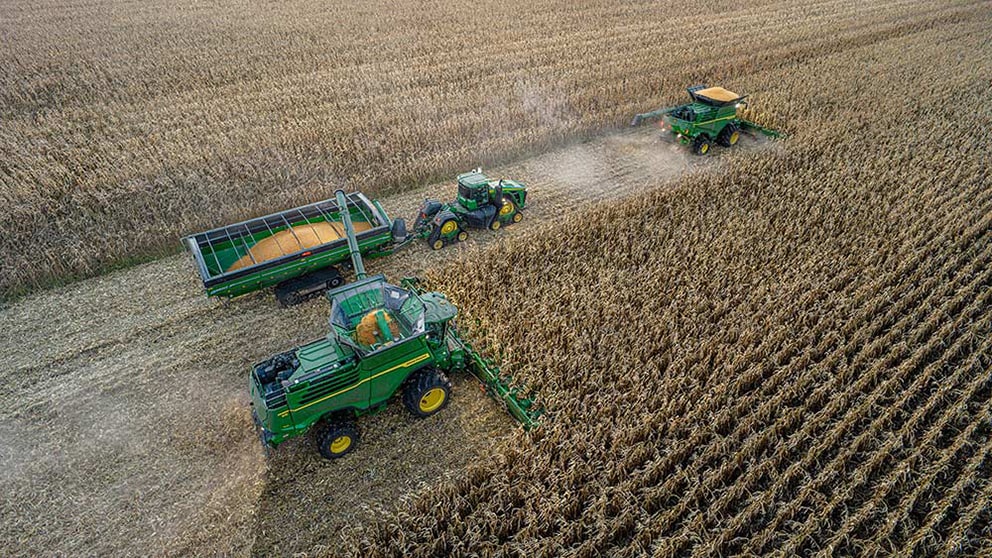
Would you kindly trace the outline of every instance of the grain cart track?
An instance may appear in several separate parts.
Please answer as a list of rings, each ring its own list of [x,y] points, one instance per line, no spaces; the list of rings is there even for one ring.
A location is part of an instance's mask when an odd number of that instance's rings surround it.
[[[416,423],[395,408],[369,419],[360,457],[331,465],[319,461],[304,443],[290,443],[276,452],[268,468],[250,424],[243,378],[248,364],[280,349],[324,334],[327,304],[321,299],[287,310],[279,309],[269,292],[228,302],[206,299],[187,256],[179,255],[32,296],[6,307],[0,315],[5,361],[0,373],[3,394],[20,405],[3,410],[5,429],[2,446],[5,521],[0,533],[17,551],[110,552],[136,553],[148,550],[179,554],[195,549],[246,550],[254,543],[248,535],[257,520],[267,549],[286,543],[277,525],[289,519],[327,522],[331,534],[372,504],[389,504],[418,484],[464,466],[513,425],[468,379],[455,379],[457,403],[435,421]],[[369,262],[370,272],[384,272],[393,279],[442,266],[447,257],[483,247],[503,237],[539,234],[542,226],[599,201],[634,196],[646,185],[690,171],[719,168],[721,157],[698,158],[660,139],[656,130],[650,128],[603,136],[491,171],[526,182],[534,193],[524,221],[497,233],[473,231],[468,242],[434,253],[422,242],[391,257]],[[382,200],[393,215],[410,217],[424,196],[443,197],[453,181],[445,181]],[[745,150],[773,146],[751,138],[741,143]],[[301,498],[320,505],[297,506]]]

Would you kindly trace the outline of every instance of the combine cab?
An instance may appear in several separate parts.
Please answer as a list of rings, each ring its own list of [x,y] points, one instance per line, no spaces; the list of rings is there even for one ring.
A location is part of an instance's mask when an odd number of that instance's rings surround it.
[[[353,451],[360,437],[355,418],[383,408],[394,395],[400,394],[404,405],[416,417],[428,417],[441,411],[448,403],[451,387],[447,374],[466,369],[481,380],[491,394],[503,402],[510,413],[527,428],[534,426],[541,411],[532,408],[533,400],[520,394],[492,363],[482,358],[461,338],[455,324],[457,308],[440,293],[420,291],[415,280],[404,280],[402,287],[389,284],[382,275],[366,277],[359,246],[349,214],[342,217],[352,262],[358,281],[327,293],[331,303],[330,332],[326,337],[272,357],[254,366],[248,378],[255,422],[264,445],[270,448],[313,429],[320,454],[332,460]],[[344,208],[344,192],[338,191],[338,199]]]
[[[516,181],[504,179],[491,180],[478,169],[472,172],[462,174],[457,177],[458,185],[457,199],[449,204],[434,200],[425,200],[420,209],[414,225],[414,234],[426,239],[433,249],[438,250],[450,243],[467,240],[469,228],[499,230],[502,226],[519,222],[523,217],[522,211],[526,205],[526,187]]]
[[[783,135],[742,118],[738,115],[738,109],[747,106],[746,97],[720,87],[708,87],[704,85],[698,85],[686,89],[693,102],[683,105],[660,109],[651,112],[636,115],[632,122],[632,126],[640,125],[644,121],[661,119],[662,128],[673,134],[682,144],[691,145],[695,154],[704,155],[708,153],[714,143],[727,147],[732,147],[738,142],[741,131],[757,132],[776,139]]]

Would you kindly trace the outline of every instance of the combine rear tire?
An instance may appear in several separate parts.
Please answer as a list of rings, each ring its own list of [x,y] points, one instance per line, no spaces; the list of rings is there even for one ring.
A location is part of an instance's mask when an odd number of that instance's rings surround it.
[[[739,126],[735,123],[731,123],[724,127],[717,139],[718,144],[724,147],[731,147],[737,143],[739,139]]]
[[[403,394],[403,401],[408,410],[415,416],[422,418],[431,416],[441,411],[448,403],[451,387],[450,380],[440,371],[434,368],[427,368],[413,374],[407,381]]]
[[[693,152],[698,155],[705,155],[709,152],[711,145],[710,139],[705,135],[699,135],[695,140],[693,144]]]
[[[357,427],[353,421],[348,420],[344,421],[334,421],[328,422],[316,432],[316,440],[319,452],[325,459],[336,459],[344,456],[353,451],[358,444],[360,437]]]

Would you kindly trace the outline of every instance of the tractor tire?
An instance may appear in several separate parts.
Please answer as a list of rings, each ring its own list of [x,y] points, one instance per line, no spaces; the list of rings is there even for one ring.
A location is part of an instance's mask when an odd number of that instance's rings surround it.
[[[520,215],[518,206],[510,197],[504,197],[503,202],[499,210],[497,217],[497,219],[502,220],[505,218],[512,223],[519,222],[518,215]]]
[[[489,229],[493,231],[498,231],[501,227],[502,226],[497,213],[497,215],[493,217],[492,221],[490,222]]]
[[[360,440],[359,430],[353,420],[331,420],[318,429],[315,436],[318,450],[325,459],[338,459],[353,451],[357,446]]]
[[[724,147],[732,147],[738,142],[740,134],[740,129],[737,123],[731,123],[726,126],[723,129],[717,137],[717,143]]]
[[[458,234],[457,238],[458,242],[463,242],[467,240],[468,238],[468,233],[463,230],[458,233]]]
[[[433,250],[441,250],[444,246],[444,241],[441,237],[440,228],[436,227],[431,233],[428,238],[428,243]]]
[[[407,381],[403,393],[403,401],[408,410],[416,417],[423,418],[431,416],[439,412],[447,405],[450,398],[451,383],[444,373],[435,368],[431,367],[414,373]]]
[[[711,147],[711,143],[709,137],[704,134],[702,134],[694,140],[693,147],[693,152],[698,155],[706,155],[709,151]]]

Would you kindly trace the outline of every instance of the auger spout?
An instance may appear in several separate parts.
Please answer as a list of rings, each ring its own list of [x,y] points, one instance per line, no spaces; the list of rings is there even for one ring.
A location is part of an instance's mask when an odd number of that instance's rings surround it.
[[[334,193],[340,209],[341,220],[345,230],[350,256],[357,280],[361,280],[367,277],[362,258],[348,206],[348,202],[346,194],[343,190],[339,189]]]

